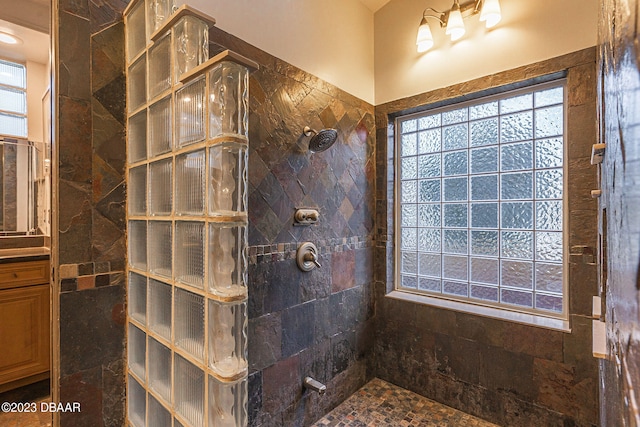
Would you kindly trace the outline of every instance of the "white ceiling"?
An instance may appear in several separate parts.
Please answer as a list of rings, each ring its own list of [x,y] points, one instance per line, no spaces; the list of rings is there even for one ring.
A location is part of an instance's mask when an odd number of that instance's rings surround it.
[[[385,4],[389,2],[391,0],[360,0],[364,5],[368,7],[371,11],[375,13],[378,9],[382,8]]]
[[[21,62],[30,61],[46,64],[49,62],[49,35],[0,19],[0,30],[16,36],[23,42],[15,45],[8,45],[0,42],[0,57]],[[0,11],[0,18],[4,17]]]

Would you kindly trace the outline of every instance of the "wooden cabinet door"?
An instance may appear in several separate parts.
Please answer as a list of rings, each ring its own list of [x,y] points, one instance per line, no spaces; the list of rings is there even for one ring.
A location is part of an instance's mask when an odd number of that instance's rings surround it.
[[[49,371],[50,358],[49,353],[50,340],[49,303],[49,284],[4,290],[0,290],[0,385],[34,375]]]

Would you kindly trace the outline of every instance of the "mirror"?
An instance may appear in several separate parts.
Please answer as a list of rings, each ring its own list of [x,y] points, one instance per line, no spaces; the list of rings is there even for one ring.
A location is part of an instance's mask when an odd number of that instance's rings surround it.
[[[51,152],[50,135],[51,130],[50,87],[51,66],[50,61],[49,16],[50,5],[49,0],[26,0],[26,4],[21,2],[6,3],[0,11],[0,222],[0,237],[33,236],[50,235],[50,194],[51,190],[50,173]]]

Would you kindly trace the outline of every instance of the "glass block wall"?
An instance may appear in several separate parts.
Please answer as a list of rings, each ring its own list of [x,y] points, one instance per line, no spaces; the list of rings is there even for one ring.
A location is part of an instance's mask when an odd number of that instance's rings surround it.
[[[186,6],[179,7],[167,0],[137,0],[125,10],[127,58],[128,154],[128,328],[127,415],[130,426],[241,426],[247,424],[247,309],[246,266],[247,227],[248,67],[240,56],[227,52],[208,59],[208,29],[213,20]]]

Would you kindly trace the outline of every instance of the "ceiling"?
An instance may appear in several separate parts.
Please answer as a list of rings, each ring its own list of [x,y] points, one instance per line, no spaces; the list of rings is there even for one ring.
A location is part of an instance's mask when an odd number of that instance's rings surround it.
[[[8,45],[0,42],[0,57],[11,60],[23,62],[28,61],[32,61],[44,64],[49,63],[49,35],[41,32],[37,31],[0,19],[0,31],[8,33],[18,37],[23,42],[15,45]],[[0,13],[0,18],[4,16]]]
[[[381,8],[387,3],[391,0],[360,0],[361,2],[362,3],[374,13]]]

